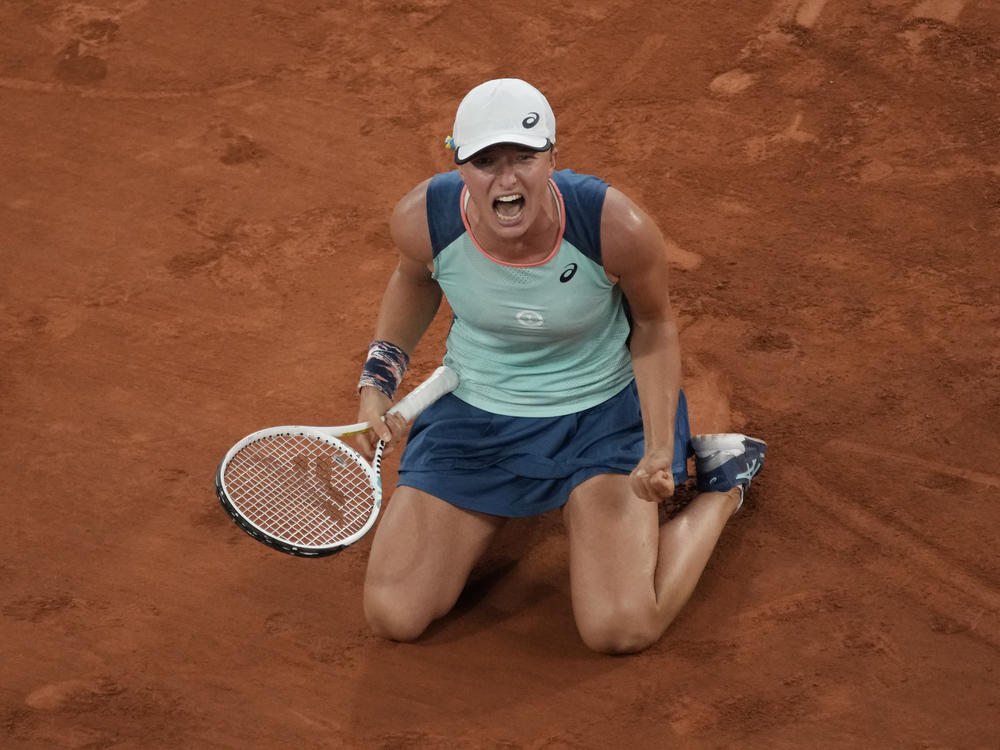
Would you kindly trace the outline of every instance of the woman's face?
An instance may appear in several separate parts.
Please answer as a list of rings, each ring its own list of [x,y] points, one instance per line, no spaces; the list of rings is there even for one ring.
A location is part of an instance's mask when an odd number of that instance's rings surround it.
[[[476,207],[476,230],[486,229],[502,239],[515,239],[523,237],[536,223],[551,200],[548,184],[555,167],[554,147],[548,151],[540,152],[512,144],[499,144],[480,151],[468,162],[459,166],[459,171],[469,191],[470,200]]]

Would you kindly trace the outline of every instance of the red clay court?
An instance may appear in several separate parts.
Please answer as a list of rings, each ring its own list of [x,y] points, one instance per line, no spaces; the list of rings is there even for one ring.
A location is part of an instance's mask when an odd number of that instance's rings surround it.
[[[713,748],[997,748],[1000,744],[1000,468],[1000,273],[1000,8],[990,0],[722,0],[462,3],[447,0],[190,2],[24,0],[0,6],[0,390],[2,502],[7,536],[0,555],[0,746],[7,748],[312,748],[506,750]],[[570,615],[565,537],[558,513],[509,525],[454,612],[414,646],[382,642],[368,634],[360,607],[367,543],[322,561],[290,558],[258,545],[229,522],[212,493],[215,464],[238,437],[269,424],[354,422],[355,386],[385,279],[395,263],[386,222],[396,200],[421,179],[451,167],[444,145],[459,98],[479,81],[522,76],[546,92],[559,118],[559,166],[602,175],[656,217],[671,246],[686,379],[695,431],[739,430],[765,437],[771,447],[748,512],[729,526],[693,599],[659,644],[639,656],[612,659],[586,650]],[[411,387],[439,363],[448,315],[443,311],[406,379]]]

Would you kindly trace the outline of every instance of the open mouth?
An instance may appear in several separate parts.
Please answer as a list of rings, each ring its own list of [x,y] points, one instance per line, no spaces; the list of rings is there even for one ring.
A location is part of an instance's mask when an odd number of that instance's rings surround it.
[[[521,194],[512,194],[499,197],[493,201],[493,209],[497,217],[503,222],[512,222],[518,220],[523,212],[525,204],[525,200]]]

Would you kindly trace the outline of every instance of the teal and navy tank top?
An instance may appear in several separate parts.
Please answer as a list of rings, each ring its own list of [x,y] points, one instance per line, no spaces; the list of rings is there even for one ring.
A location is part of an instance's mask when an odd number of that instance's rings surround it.
[[[629,328],[620,288],[608,279],[602,264],[600,241],[601,214],[608,185],[598,178],[563,170],[554,173],[551,184],[560,207],[562,227],[554,252],[541,262],[529,265],[509,265],[487,255],[471,238],[464,209],[466,193],[458,171],[435,175],[427,188],[427,212],[434,259],[434,275],[454,313],[444,363],[456,370],[461,382],[454,395],[475,407],[507,416],[542,417],[563,415],[595,406],[619,392],[634,379],[627,343]]]

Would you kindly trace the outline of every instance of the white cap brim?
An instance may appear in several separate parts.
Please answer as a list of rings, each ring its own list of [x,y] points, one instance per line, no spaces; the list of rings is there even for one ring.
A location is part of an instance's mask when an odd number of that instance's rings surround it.
[[[526,147],[538,151],[545,151],[550,149],[553,144],[549,139],[543,136],[528,136],[522,133],[509,133],[507,134],[497,134],[474,143],[461,146],[455,151],[455,162],[459,164],[465,163],[481,151],[492,146],[500,144],[513,144]]]

